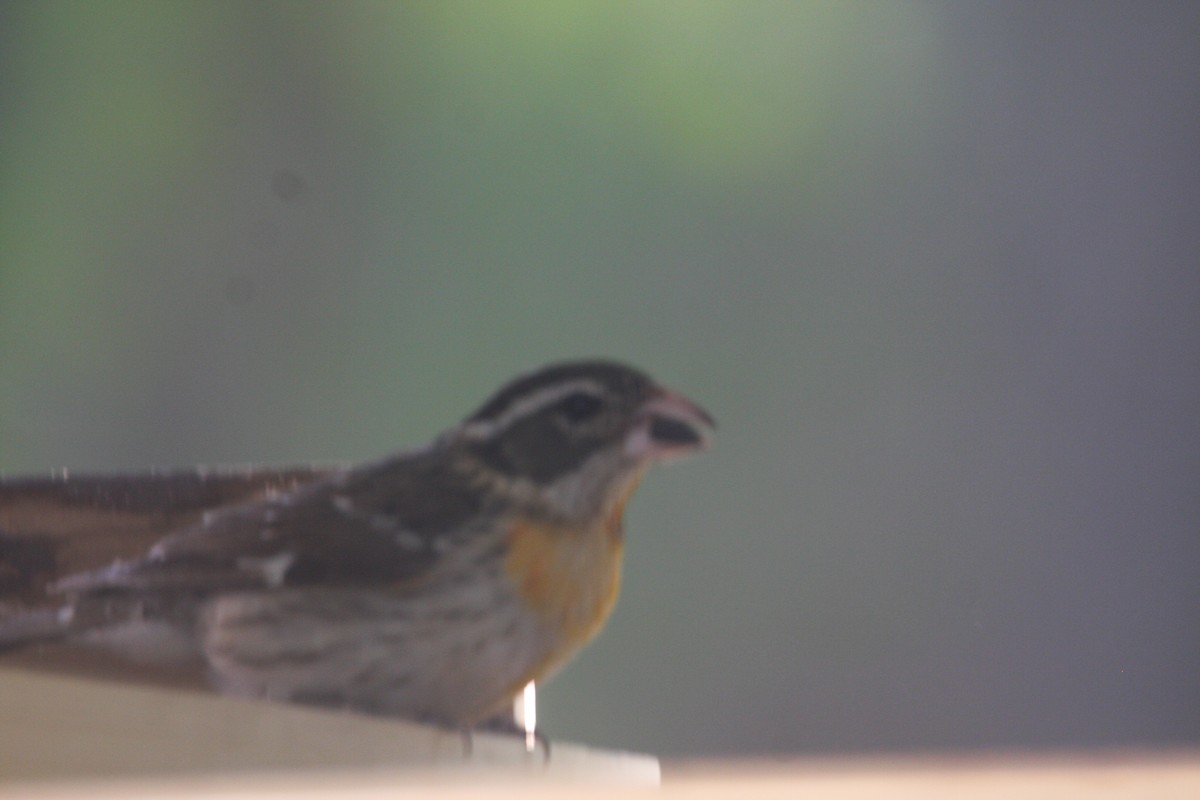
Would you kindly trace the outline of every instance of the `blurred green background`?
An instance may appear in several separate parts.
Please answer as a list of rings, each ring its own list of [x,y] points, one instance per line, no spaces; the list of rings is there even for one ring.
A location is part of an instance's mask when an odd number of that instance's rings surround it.
[[[541,720],[552,737],[673,755],[1197,743],[1200,727],[1200,5],[1188,2],[524,2],[520,3],[8,2],[0,6],[0,468],[7,474],[205,464],[363,460],[431,438],[514,374],[564,356],[603,355],[631,361],[707,406],[722,423],[713,453],[651,476],[631,506],[625,594],[605,634],[541,694]]]

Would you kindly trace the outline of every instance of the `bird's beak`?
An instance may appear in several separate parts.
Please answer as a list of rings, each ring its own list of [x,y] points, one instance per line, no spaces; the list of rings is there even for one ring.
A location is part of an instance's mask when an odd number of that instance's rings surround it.
[[[715,425],[713,418],[699,406],[682,395],[661,387],[646,400],[635,416],[635,422],[626,438],[625,446],[627,454],[638,460],[666,461],[675,459],[710,446]]]

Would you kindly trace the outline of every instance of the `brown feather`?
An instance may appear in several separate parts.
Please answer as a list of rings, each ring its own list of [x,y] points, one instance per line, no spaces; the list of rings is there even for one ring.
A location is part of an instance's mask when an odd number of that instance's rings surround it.
[[[47,586],[68,575],[99,569],[117,560],[137,559],[169,532],[198,523],[205,512],[220,507],[256,501],[273,492],[287,492],[330,473],[328,468],[304,467],[278,470],[203,471],[136,475],[29,478],[0,482],[0,603],[8,607],[45,603]]]

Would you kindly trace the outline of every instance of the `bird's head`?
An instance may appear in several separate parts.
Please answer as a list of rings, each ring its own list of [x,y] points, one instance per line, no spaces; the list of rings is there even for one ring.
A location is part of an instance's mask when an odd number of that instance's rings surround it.
[[[637,369],[609,361],[582,361],[551,365],[518,378],[502,388],[452,432],[454,440],[498,478],[512,482],[550,514],[566,521],[580,522],[608,512],[616,502],[626,497],[648,464],[677,458],[709,446],[714,420],[694,402],[658,384]]]

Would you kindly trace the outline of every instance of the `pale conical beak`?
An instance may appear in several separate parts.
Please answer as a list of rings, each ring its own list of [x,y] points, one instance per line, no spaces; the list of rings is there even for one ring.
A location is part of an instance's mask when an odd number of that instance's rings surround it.
[[[626,453],[636,459],[657,461],[672,460],[706,448],[711,445],[715,422],[709,414],[696,404],[678,393],[665,389],[659,389],[643,405],[636,415],[636,421],[626,438]]]

